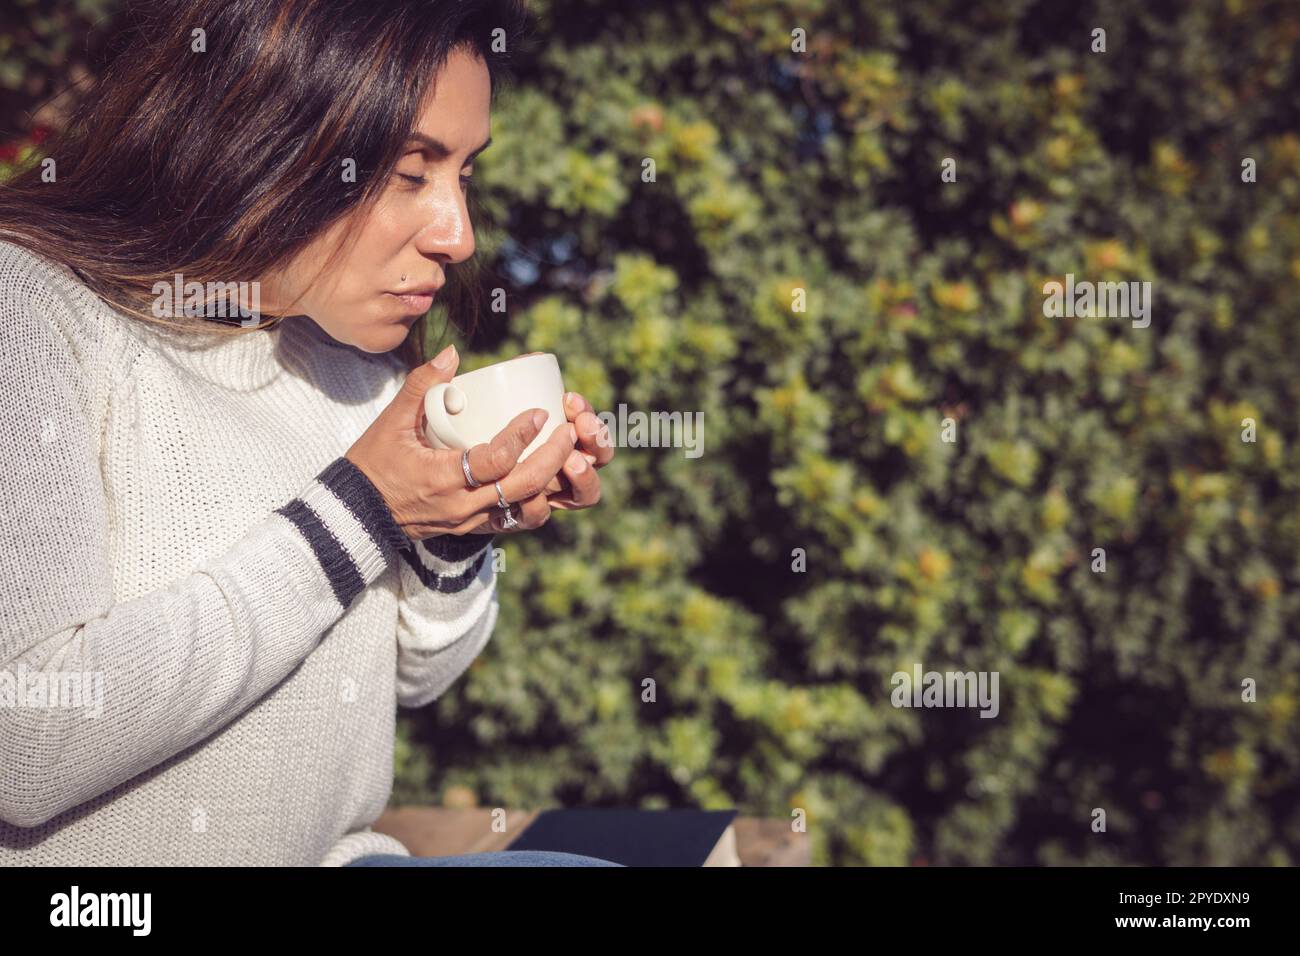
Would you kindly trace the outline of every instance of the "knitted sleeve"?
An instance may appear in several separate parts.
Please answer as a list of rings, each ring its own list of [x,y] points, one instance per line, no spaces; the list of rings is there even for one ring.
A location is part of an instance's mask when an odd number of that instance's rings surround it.
[[[398,629],[397,696],[399,706],[420,707],[439,697],[467,669],[489,640],[499,611],[492,552],[493,536],[468,534],[460,537],[443,535],[416,542],[401,552]]]
[[[493,535],[466,534],[461,536],[441,535],[410,543],[400,551],[396,691],[399,707],[421,707],[438,698],[464,673],[487,644],[496,623],[499,608],[493,560]],[[393,373],[387,400],[398,392],[408,372],[396,354],[387,354]]]
[[[218,731],[289,675],[369,583],[381,575],[407,540],[366,476],[343,457],[329,464],[292,499],[257,522],[229,550],[164,588],[115,604],[108,547],[108,511],[99,467],[94,409],[101,373],[90,360],[105,344],[90,340],[66,297],[37,282],[17,284],[6,276],[0,283],[0,546],[0,821],[34,827],[140,774]],[[92,708],[35,705],[73,686],[97,686],[103,702]]]

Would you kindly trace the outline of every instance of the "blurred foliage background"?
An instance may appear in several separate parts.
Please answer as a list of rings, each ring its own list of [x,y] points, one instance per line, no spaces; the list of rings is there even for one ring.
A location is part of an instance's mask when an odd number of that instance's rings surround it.
[[[1295,410],[1300,399],[1300,140],[1296,101],[1300,6],[1263,0],[1122,2],[747,0],[629,4],[608,0],[533,1],[538,27],[493,115],[494,146],[475,162],[480,251],[508,302],[464,348],[467,369],[532,349],[557,352],[568,384],[603,410],[704,412],[704,456],[687,459],[682,448],[623,448],[603,474],[604,499],[594,512],[558,515],[538,533],[500,538],[502,615],[489,649],[437,704],[402,715],[394,802],[735,808],[777,818],[804,809],[816,862],[839,864],[1295,864],[1300,858],[1299,459]],[[0,87],[7,92],[2,163],[40,148],[27,111],[114,4],[45,0],[25,19],[0,19]],[[1153,320],[1144,330],[1121,318],[1045,318],[1042,283],[1071,273],[1081,280],[1153,282]],[[892,707],[890,675],[922,669],[1000,672],[1001,713]],[[940,181],[945,158],[956,160],[957,182]],[[1257,182],[1242,182],[1244,158],[1256,161]],[[1092,52],[1094,28],[1106,30],[1106,52]],[[1093,832],[1094,808],[1106,810],[1107,832]],[[1106,572],[1092,571],[1094,548],[1105,548]]]

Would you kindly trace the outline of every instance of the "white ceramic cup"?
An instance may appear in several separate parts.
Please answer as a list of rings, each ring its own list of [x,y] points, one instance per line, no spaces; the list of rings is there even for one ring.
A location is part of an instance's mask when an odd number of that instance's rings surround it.
[[[521,356],[454,377],[451,382],[438,384],[428,390],[424,397],[425,437],[433,448],[464,449],[490,441],[520,413],[531,408],[541,408],[549,414],[537,437],[524,449],[519,459],[523,460],[545,442],[555,429],[568,423],[563,406],[564,387],[558,361],[554,354],[544,353]]]

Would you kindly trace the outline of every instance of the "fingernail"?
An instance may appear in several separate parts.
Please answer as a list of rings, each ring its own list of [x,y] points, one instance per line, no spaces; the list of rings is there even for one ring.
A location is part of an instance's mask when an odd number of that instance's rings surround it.
[[[540,429],[547,419],[549,414],[544,410],[539,409],[534,411],[532,418],[533,425],[539,429]]]
[[[570,391],[564,394],[564,403],[567,405],[572,404],[574,399],[574,393]]]
[[[585,460],[590,464],[594,465],[597,461],[596,456],[583,452],[582,454]]]
[[[584,473],[588,466],[587,462],[581,457],[573,464],[572,471],[576,474]]]
[[[571,422],[568,427],[569,427],[569,432],[571,436],[571,440],[576,444],[578,439],[577,436],[576,425],[575,427]]]
[[[448,346],[443,350],[434,358],[432,363],[434,367],[440,370],[445,370],[451,367],[456,351],[454,344]]]

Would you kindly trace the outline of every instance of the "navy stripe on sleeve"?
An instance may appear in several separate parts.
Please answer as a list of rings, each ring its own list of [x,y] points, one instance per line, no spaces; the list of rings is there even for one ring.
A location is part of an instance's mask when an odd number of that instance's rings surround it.
[[[465,590],[476,577],[490,552],[490,548],[480,545],[484,549],[477,559],[462,573],[455,575],[440,575],[424,566],[418,555],[409,550],[403,550],[399,553],[427,588],[444,593],[455,593]]]
[[[344,609],[348,608],[365,586],[364,579],[349,553],[312,510],[299,499],[295,498],[275,511],[292,522],[304,536],[325,572],[336,598]]]
[[[363,526],[381,552],[388,548],[399,550],[409,547],[414,543],[397,524],[387,504],[368,477],[346,457],[340,456],[317,476],[317,480],[330,489],[345,505]]]
[[[495,536],[470,534],[461,535],[443,534],[424,539],[420,542],[432,556],[448,562],[457,562],[465,560],[477,553],[479,549],[490,546]]]

